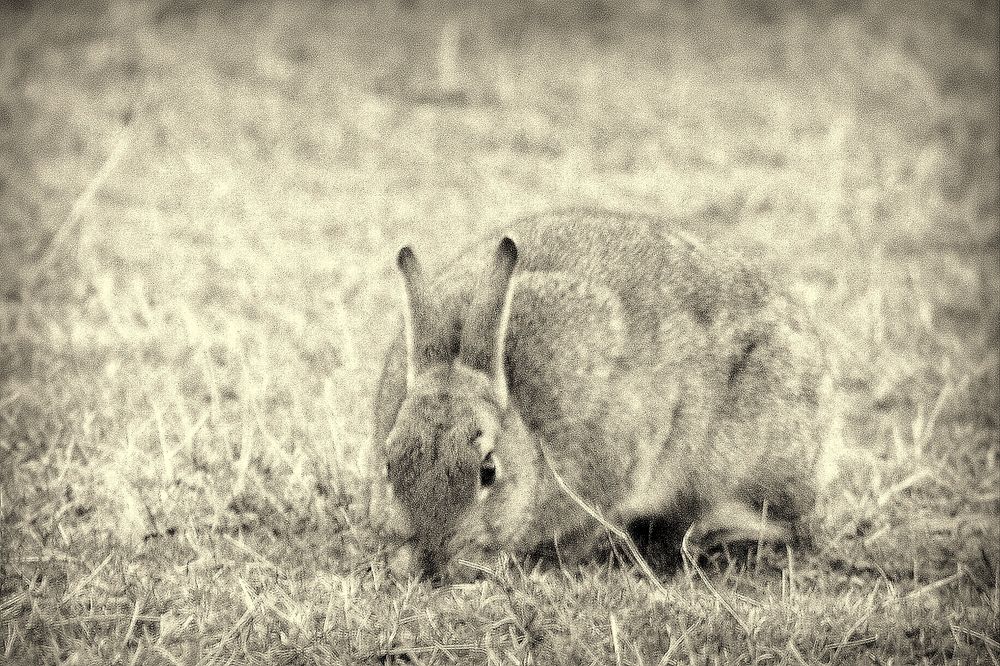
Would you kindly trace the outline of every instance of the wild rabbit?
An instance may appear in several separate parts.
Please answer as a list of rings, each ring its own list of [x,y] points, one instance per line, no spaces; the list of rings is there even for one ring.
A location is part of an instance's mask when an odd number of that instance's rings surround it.
[[[579,501],[620,526],[640,518],[665,518],[690,529],[689,535],[704,544],[745,540],[787,541],[816,501],[818,464],[826,436],[825,397],[827,369],[820,341],[804,310],[762,277],[761,272],[731,254],[711,251],[658,219],[600,211],[569,210],[514,222],[503,236],[479,241],[433,278],[424,274],[414,252],[406,246],[397,254],[406,294],[405,324],[387,354],[374,402],[374,479],[369,490],[371,519],[427,576],[458,580],[469,577],[457,560],[483,562],[502,551],[521,556],[554,546],[564,562],[585,557],[605,531]]]

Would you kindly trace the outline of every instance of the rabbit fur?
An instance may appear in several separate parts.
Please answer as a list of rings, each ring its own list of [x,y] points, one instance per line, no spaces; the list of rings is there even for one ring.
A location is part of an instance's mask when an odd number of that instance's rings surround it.
[[[369,490],[371,520],[411,566],[434,578],[467,579],[458,560],[486,563],[501,551],[523,556],[554,546],[564,562],[586,557],[606,531],[577,503],[582,500],[618,525],[644,518],[669,518],[702,544],[744,540],[791,541],[801,518],[811,512],[817,497],[817,470],[828,428],[828,371],[820,338],[805,311],[750,264],[730,253],[710,250],[661,219],[580,208],[526,218],[461,252],[453,264],[428,277],[410,247],[400,251],[398,262],[406,293],[405,325],[388,350],[374,402],[373,448],[375,472]],[[555,475],[578,496],[576,500],[560,487]]]

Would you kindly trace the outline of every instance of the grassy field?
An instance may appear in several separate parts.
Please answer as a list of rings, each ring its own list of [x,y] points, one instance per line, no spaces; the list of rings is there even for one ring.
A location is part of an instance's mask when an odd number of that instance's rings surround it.
[[[1000,658],[1000,493],[998,91],[997,3],[802,3],[762,0],[674,4],[510,0],[501,4],[278,2],[151,2],[23,5],[0,10],[0,637],[0,662],[13,664],[440,663],[609,664],[734,663],[997,663]],[[814,546],[730,561],[722,555],[650,579],[628,564],[598,560],[578,571],[501,569],[476,584],[441,588],[391,577],[351,503],[362,477],[373,383],[401,305],[392,255],[406,241],[431,257],[512,216],[568,205],[597,205],[664,215],[717,243],[756,255],[809,304],[830,339],[848,434],[840,478],[823,499]]]

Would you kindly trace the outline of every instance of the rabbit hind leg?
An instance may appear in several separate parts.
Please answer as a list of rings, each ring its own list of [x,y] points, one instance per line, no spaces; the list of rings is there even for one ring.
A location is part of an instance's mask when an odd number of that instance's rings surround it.
[[[795,531],[789,521],[767,517],[763,512],[755,512],[744,503],[731,500],[716,504],[698,518],[692,525],[685,536],[685,541],[692,542],[704,550],[731,543],[745,542],[791,543],[794,539]]]

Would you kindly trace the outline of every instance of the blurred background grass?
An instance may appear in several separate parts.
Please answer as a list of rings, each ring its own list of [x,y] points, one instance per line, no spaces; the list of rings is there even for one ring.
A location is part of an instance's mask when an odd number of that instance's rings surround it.
[[[845,477],[827,504],[822,552],[796,575],[831,604],[880,580],[887,600],[933,585],[934,609],[900,609],[877,643],[836,649],[845,660],[869,648],[899,660],[986,657],[989,643],[952,625],[985,635],[997,633],[998,407],[998,14],[996,2],[801,2],[736,0],[704,2],[300,2],[21,3],[5,6],[0,23],[0,476],[4,563],[0,613],[8,658],[139,656],[144,644],[186,661],[194,622],[205,637],[242,627],[203,596],[241,595],[229,574],[263,558],[285,579],[310,580],[360,602],[386,590],[364,588],[366,561],[347,509],[356,490],[369,430],[368,408],[380,356],[398,320],[393,252],[406,241],[433,257],[514,216],[567,205],[593,205],[654,213],[762,260],[808,303],[831,340],[851,436]],[[858,612],[842,606],[797,629],[821,655],[826,633],[848,630]],[[122,648],[115,654],[85,641],[101,607]],[[305,595],[298,603],[323,609],[328,600]],[[562,618],[544,631],[572,637]],[[763,617],[781,626],[782,610],[769,606]]]

